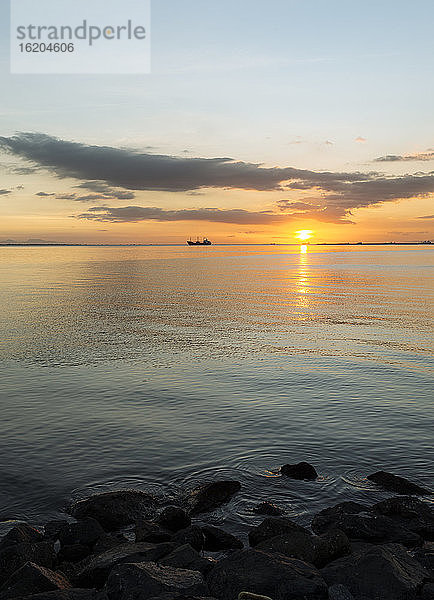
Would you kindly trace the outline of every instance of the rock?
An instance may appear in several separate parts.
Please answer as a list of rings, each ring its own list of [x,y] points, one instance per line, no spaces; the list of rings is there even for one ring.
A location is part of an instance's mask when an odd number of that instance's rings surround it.
[[[188,544],[176,548],[169,554],[160,560],[159,564],[166,566],[168,566],[196,571],[206,574],[211,569],[214,564],[214,562],[209,559],[201,557],[197,551]]]
[[[82,519],[89,517],[95,519],[108,531],[112,531],[131,524],[143,518],[149,517],[154,513],[155,507],[155,499],[151,495],[139,490],[124,490],[94,495],[86,499],[74,503],[70,509],[71,514],[77,519]]]
[[[434,583],[427,583],[423,586],[421,596],[421,600],[434,600]]]
[[[56,555],[54,551],[53,544],[48,542],[40,542],[35,544],[26,542],[9,546],[0,551],[0,585],[16,571],[22,567],[28,562],[32,562],[43,567],[51,568],[56,560]]]
[[[186,544],[190,544],[195,550],[199,551],[203,550],[204,544],[204,535],[201,528],[192,524],[191,526],[185,529],[178,531],[171,539],[172,544],[178,546]]]
[[[58,562],[70,562],[74,563],[82,560],[88,556],[91,552],[90,547],[82,544],[75,544],[67,546],[63,546],[60,550],[58,554]]]
[[[330,587],[328,591],[329,596],[328,597],[329,600],[354,600],[353,596],[346,587],[340,584],[337,584]]]
[[[212,526],[202,526],[202,530],[204,537],[204,550],[211,551],[211,552],[223,550],[243,548],[243,543],[238,538],[231,534],[226,532],[219,528]]]
[[[417,549],[413,554],[414,558],[432,574],[432,578],[434,579],[434,542],[425,542],[422,547]]]
[[[0,541],[0,550],[21,543],[37,543],[42,541],[44,536],[40,531],[32,527],[26,523],[20,523],[12,528]]]
[[[188,527],[191,525],[191,519],[181,507],[171,506],[164,509],[157,519],[157,523],[164,529],[171,530],[169,531],[175,532]]]
[[[339,558],[347,555],[351,553],[351,544],[349,539],[345,533],[337,529],[333,529],[318,537],[314,537],[314,548],[315,552],[313,564],[319,568],[323,567],[329,563]]]
[[[425,540],[434,541],[434,511],[431,505],[424,502],[413,496],[397,496],[377,503],[371,508],[375,512],[390,517],[401,525],[419,535]]]
[[[268,517],[260,525],[250,530],[248,537],[251,546],[255,546],[265,540],[280,535],[290,535],[296,532],[299,532],[303,534],[311,535],[309,531],[303,527],[284,517]]]
[[[367,476],[367,479],[373,482],[387,490],[400,494],[407,495],[423,495],[430,494],[429,491],[414,483],[402,477],[383,471],[379,471]]]
[[[263,515],[274,516],[278,516],[283,515],[285,511],[276,505],[270,502],[266,501],[261,503],[254,508],[253,507],[253,512]]]
[[[168,541],[171,539],[173,534],[164,529],[155,523],[147,520],[141,520],[136,523],[135,530],[135,538],[136,542],[141,542],[160,543]]]
[[[265,596],[243,591],[245,592],[241,592],[238,596],[238,600],[273,600],[267,596]]]
[[[233,600],[243,591],[247,590],[251,593],[268,596],[274,600],[325,600],[327,596],[327,586],[316,568],[301,561],[276,554],[270,554],[254,549],[237,551],[227,558],[220,560],[207,576],[207,583],[212,595],[220,600]]]
[[[52,591],[33,594],[24,598],[20,598],[20,600],[105,600],[105,596],[95,590],[75,588],[68,588],[70,589]]]
[[[69,546],[79,544],[91,547],[102,537],[106,535],[106,534],[99,522],[92,518],[86,518],[77,522],[69,523],[59,531],[58,538],[62,545]]]
[[[413,558],[407,553],[402,545],[396,544],[388,544],[381,546],[376,546],[363,553],[341,558],[327,565],[321,572],[324,578],[329,585],[341,584],[346,586],[356,600],[415,600],[424,581],[428,575],[427,571]]]
[[[293,479],[302,480],[314,480],[318,477],[318,473],[312,465],[306,462],[301,462],[297,464],[287,464],[282,466],[280,471],[282,475],[289,477]]]
[[[100,537],[93,547],[92,554],[100,554],[123,544],[129,543],[130,540],[123,535],[119,533],[110,533]]]
[[[51,540],[55,540],[59,538],[60,531],[65,527],[69,526],[69,522],[65,520],[55,520],[47,522],[44,526],[44,535],[45,539]]]
[[[406,528],[403,524],[388,517],[374,512],[370,508],[351,502],[347,502],[325,509],[317,514],[312,521],[312,530],[316,533],[323,533],[333,528],[341,530],[352,540],[358,540],[376,543],[402,543],[409,547],[420,545],[422,541],[420,536]]]
[[[123,564],[115,567],[108,578],[106,589],[109,600],[146,600],[162,596],[166,594],[173,594],[173,597],[184,596],[208,596],[208,589],[200,572],[159,565],[152,562],[143,562],[136,564]]]
[[[28,562],[12,574],[0,589],[0,596],[1,600],[20,597],[41,592],[47,592],[53,590],[63,590],[71,587],[70,583],[60,574],[30,562]]]
[[[232,497],[236,493],[241,489],[241,484],[237,481],[225,481],[221,480],[202,484],[190,492],[186,500],[189,514],[196,515],[201,513],[213,511],[223,504],[228,502]]]
[[[158,544],[140,543],[128,543],[116,547],[92,558],[92,559],[78,575],[77,580],[79,586],[101,588],[104,584],[109,574],[113,567],[121,563],[130,562],[130,563],[156,561],[168,554],[174,549],[173,545],[169,543]]]

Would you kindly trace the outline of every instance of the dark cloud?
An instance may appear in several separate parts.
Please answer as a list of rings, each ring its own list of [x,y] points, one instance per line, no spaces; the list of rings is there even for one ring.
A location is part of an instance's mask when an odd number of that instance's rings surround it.
[[[55,196],[55,194],[53,193],[49,193],[41,191],[41,192],[36,193],[36,196],[44,197]]]
[[[101,181],[87,181],[73,187],[80,188],[89,190],[103,195],[104,199],[108,199],[115,198],[121,200],[128,200],[136,198],[133,192],[114,188]],[[84,201],[85,197],[82,196],[76,199],[79,200]]]
[[[137,222],[149,220],[164,221],[197,221],[218,222],[240,224],[264,224],[290,221],[295,215],[281,215],[272,213],[268,211],[258,212],[236,209],[225,210],[216,208],[184,209],[180,210],[167,210],[160,208],[152,207],[128,206],[126,207],[92,207],[88,211],[77,216],[77,218],[97,221],[102,222],[113,222],[117,223],[128,222]]]
[[[292,210],[293,211],[309,211],[322,208],[320,205],[301,201],[293,201],[286,199],[278,200],[277,203],[279,210],[284,211]]]
[[[430,219],[434,219],[434,215],[426,215],[424,216],[420,216],[416,218],[421,219],[425,219],[429,220]]]
[[[6,195],[11,193],[11,190],[4,189],[0,189],[0,195]]]
[[[401,155],[387,155],[375,158],[373,162],[398,162],[421,161],[429,161],[434,160],[434,151],[430,150],[425,152]]]

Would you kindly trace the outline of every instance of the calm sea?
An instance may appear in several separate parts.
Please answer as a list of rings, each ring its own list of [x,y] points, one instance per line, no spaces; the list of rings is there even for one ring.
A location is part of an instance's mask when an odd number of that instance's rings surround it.
[[[364,479],[373,470],[386,469],[428,486],[433,486],[433,341],[432,334],[434,249],[421,246],[351,247],[212,246],[207,247],[1,247],[0,251],[1,410],[0,415],[0,519],[26,519],[36,524],[59,515],[68,500],[98,491],[128,487],[148,489],[169,499],[202,479],[225,477],[240,479],[244,488],[235,500],[214,515],[213,520],[239,532],[258,520],[251,508],[264,498],[278,503],[301,522],[307,522],[314,511],[345,499],[371,502],[387,496]],[[299,482],[275,476],[279,465],[304,460],[314,463],[321,477],[316,482]]]

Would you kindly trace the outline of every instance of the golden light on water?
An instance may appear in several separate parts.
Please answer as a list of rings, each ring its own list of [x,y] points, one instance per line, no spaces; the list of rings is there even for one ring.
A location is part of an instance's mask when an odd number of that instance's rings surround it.
[[[312,230],[300,230],[295,232],[295,237],[302,242],[305,242],[312,238],[313,232]]]

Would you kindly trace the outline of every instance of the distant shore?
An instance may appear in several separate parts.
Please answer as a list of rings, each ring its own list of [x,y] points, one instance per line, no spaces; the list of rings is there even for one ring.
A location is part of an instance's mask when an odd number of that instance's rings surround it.
[[[427,246],[434,245],[431,241],[424,241],[422,242],[363,242],[353,243],[347,242],[325,243],[296,244],[274,243],[261,243],[253,244],[249,243],[235,244],[213,244],[213,246],[286,246],[296,247],[308,245],[309,246],[391,246],[409,246],[420,245]],[[184,247],[186,244],[181,243],[177,244],[98,244],[58,243],[55,242],[51,243],[4,243],[0,242],[0,247],[89,247]]]

